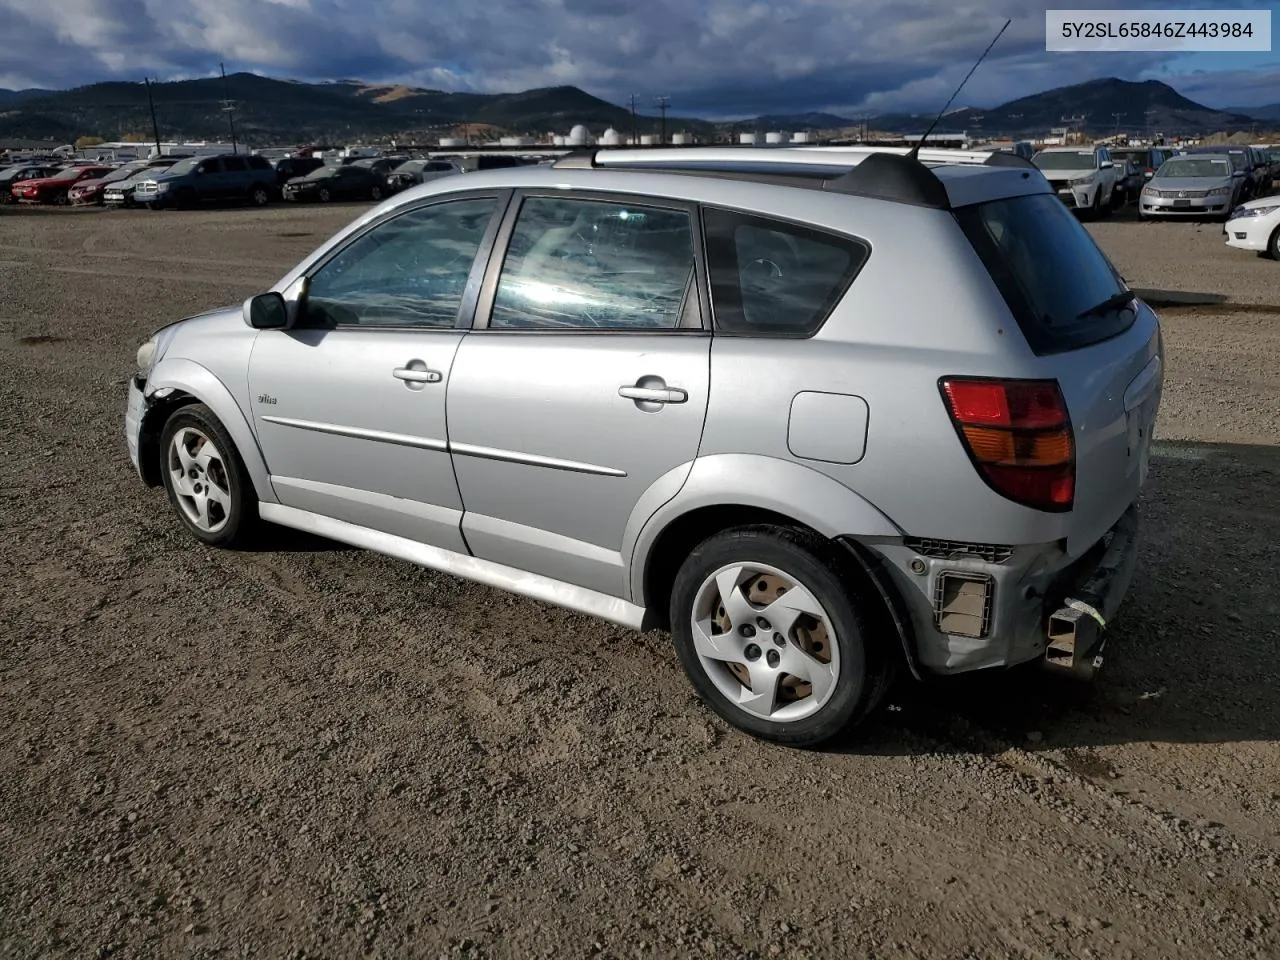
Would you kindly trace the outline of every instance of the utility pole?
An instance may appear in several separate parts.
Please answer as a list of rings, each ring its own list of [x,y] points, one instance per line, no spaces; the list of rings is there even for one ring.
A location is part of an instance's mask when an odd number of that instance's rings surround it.
[[[664,146],[666,143],[666,115],[672,99],[668,96],[659,96],[654,99],[655,105],[661,110],[661,141]]]
[[[223,86],[224,98],[222,102],[222,110],[227,113],[231,138],[233,149],[233,154],[238,153],[234,122],[235,102],[229,98],[227,81],[224,64],[220,63]]]
[[[144,82],[146,89],[152,125],[157,157],[162,156],[162,150],[157,119],[149,78],[144,78]]]
[[[631,127],[631,143],[633,146],[638,145],[639,141],[637,115],[637,108],[636,104],[637,98],[634,92],[630,96]]]

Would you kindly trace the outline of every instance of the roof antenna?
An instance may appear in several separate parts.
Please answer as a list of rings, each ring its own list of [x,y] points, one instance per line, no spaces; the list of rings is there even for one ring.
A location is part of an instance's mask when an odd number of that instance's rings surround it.
[[[922,146],[945,114],[950,105],[973,74],[989,53],[1011,22],[1010,18],[1002,27],[953,93],[940,112],[927,129],[918,142],[907,154],[908,159],[916,160]]]

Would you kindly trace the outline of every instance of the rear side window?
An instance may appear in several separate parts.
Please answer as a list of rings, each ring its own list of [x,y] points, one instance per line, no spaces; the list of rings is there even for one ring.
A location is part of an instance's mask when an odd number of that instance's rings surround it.
[[[258,170],[270,169],[270,164],[266,159],[260,156],[250,156],[247,161],[250,168]]]
[[[762,336],[809,337],[819,329],[848,288],[870,253],[868,247],[859,240],[775,219],[707,207],[702,215],[716,329],[720,333]]]
[[[243,159],[231,157],[223,159],[223,167],[226,172],[241,172],[247,169],[245,161]]]
[[[1033,351],[1041,355],[1085,347],[1125,332],[1135,320],[1132,306],[1098,309],[1110,299],[1127,291],[1122,278],[1072,212],[1053,195],[1041,194],[973,205],[955,210],[956,219],[1003,295]]]

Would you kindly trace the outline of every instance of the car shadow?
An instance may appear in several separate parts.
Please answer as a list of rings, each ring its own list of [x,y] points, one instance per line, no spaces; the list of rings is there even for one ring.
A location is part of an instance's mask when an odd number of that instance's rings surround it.
[[[337,553],[356,552],[359,548],[303,531],[268,523],[258,541],[248,552],[259,553]]]
[[[917,683],[907,678],[892,691],[889,708],[834,748],[842,752],[904,754],[936,751],[939,740],[957,750],[996,751],[1013,744],[1031,749],[1085,747],[1142,742],[1191,743],[1276,742],[1280,733],[1280,604],[1275,585],[1280,559],[1280,447],[1157,441],[1143,504],[1142,548],[1133,584],[1108,638],[1102,672],[1090,683],[1046,673],[1037,665]]]

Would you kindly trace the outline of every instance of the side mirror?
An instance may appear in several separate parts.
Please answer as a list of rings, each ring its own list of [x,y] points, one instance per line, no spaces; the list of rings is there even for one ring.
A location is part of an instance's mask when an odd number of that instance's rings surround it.
[[[1102,169],[1108,169],[1114,167],[1114,163],[1111,161],[1103,161],[1100,165]]]
[[[243,306],[243,316],[247,325],[255,329],[283,329],[289,327],[290,319],[286,301],[279,292],[266,292],[247,299]]]

